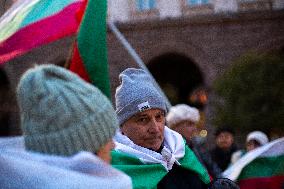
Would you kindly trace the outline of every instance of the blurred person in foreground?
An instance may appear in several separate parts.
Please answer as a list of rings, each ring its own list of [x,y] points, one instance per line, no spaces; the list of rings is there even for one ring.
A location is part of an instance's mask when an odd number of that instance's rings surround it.
[[[218,128],[215,133],[215,146],[211,151],[211,156],[214,162],[215,161],[216,162],[219,168],[223,171],[230,165],[232,154],[237,151],[237,148],[234,142],[234,132],[231,128],[224,126],[219,128]]]
[[[175,131],[176,131],[182,135],[185,139],[186,140],[186,144],[191,148],[200,161],[207,169],[209,173],[213,178],[217,178],[222,176],[221,175],[222,171],[212,159],[210,155],[210,154],[200,142],[197,142],[195,134],[197,130],[197,126],[196,125],[198,122],[200,118],[199,110],[193,107],[191,107],[185,104],[179,104],[170,108],[170,110],[166,118],[168,127]]]
[[[248,134],[246,140],[246,149],[239,150],[235,152],[232,154],[231,163],[233,164],[241,158],[245,154],[250,151],[251,151],[268,143],[269,141],[269,140],[266,134],[260,131],[253,131]]]
[[[22,77],[18,86],[17,97],[21,113],[21,123],[26,151],[3,150],[0,157],[0,179],[1,187],[8,188],[104,188],[119,189],[132,188],[130,178],[121,172],[112,168],[108,163],[111,161],[110,150],[115,146],[112,139],[118,127],[118,123],[115,112],[109,100],[95,87],[87,83],[74,74],[65,69],[52,65],[43,65],[28,70]]]

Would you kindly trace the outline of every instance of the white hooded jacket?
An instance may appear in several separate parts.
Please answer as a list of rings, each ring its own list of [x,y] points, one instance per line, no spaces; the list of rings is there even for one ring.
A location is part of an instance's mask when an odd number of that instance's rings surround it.
[[[132,185],[130,177],[112,167],[90,152],[82,152],[70,157],[64,157],[28,152],[18,147],[13,148],[10,145],[8,149],[4,142],[0,140],[0,188],[11,189],[66,189],[76,189],[86,189],[90,188],[95,189],[128,189],[132,188]]]

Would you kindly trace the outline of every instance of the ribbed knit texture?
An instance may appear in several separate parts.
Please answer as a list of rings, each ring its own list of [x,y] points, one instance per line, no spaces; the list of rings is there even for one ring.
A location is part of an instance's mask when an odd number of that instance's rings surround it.
[[[198,109],[195,108],[185,104],[178,104],[170,108],[169,112],[167,115],[166,119],[169,127],[171,128],[177,124],[188,120],[193,122],[196,123],[199,121],[200,117],[200,115]]]
[[[17,97],[21,112],[21,124],[24,135],[26,149],[49,154],[65,155],[66,156],[74,154],[80,151],[86,151],[95,152],[112,138],[118,126],[118,122],[113,108],[109,100],[95,87],[85,82],[76,75],[63,68],[52,65],[45,65],[36,67],[27,71],[23,76],[18,86]]]
[[[118,118],[120,126],[131,117],[137,113],[143,111],[138,107],[143,103],[149,104],[149,109],[157,108],[162,110],[167,111],[165,102],[163,98],[153,84],[152,80],[148,74],[143,69],[128,68],[122,72],[119,76],[120,81],[120,85],[117,87],[115,96],[116,102],[116,111]]]

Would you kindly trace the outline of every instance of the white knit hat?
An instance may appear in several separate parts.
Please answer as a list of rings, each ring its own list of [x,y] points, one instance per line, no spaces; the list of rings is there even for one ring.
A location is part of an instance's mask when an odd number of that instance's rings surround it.
[[[261,144],[261,146],[267,143],[268,143],[269,140],[268,139],[267,135],[264,133],[260,131],[254,131],[250,133],[249,133],[247,137],[246,142],[249,142],[251,140],[255,140]]]
[[[167,115],[166,119],[169,127],[183,121],[189,120],[195,123],[199,122],[200,116],[198,109],[189,106],[185,104],[179,104],[177,105],[172,107]]]

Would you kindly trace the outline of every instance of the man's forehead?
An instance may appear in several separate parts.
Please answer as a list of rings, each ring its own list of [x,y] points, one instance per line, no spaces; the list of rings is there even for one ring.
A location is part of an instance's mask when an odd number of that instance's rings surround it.
[[[219,134],[220,135],[227,135],[225,136],[232,135],[233,137],[233,134],[227,131],[224,131]]]
[[[134,117],[140,117],[154,115],[162,113],[164,113],[164,111],[159,109],[150,109],[142,112],[138,112],[135,116],[134,114]]]

